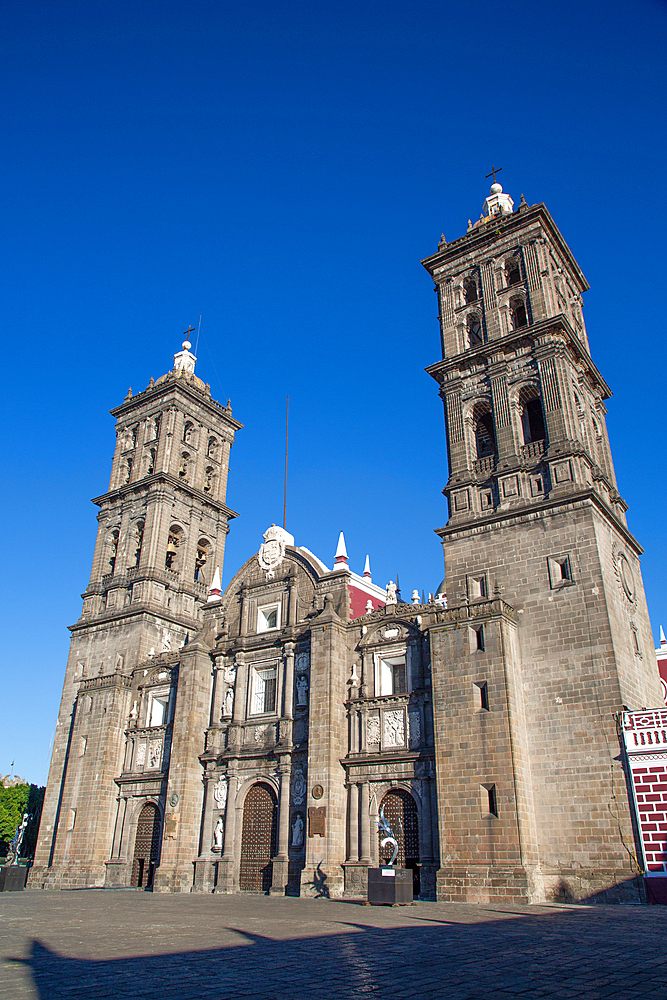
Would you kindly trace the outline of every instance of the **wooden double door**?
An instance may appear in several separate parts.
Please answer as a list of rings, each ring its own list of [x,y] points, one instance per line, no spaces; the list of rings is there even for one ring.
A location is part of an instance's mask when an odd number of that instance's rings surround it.
[[[418,810],[414,799],[410,793],[403,789],[393,789],[383,797],[380,808],[384,811],[384,816],[392,830],[398,845],[397,866],[413,870],[413,894],[416,899],[420,893],[420,858]],[[389,862],[393,849],[388,845],[384,848],[380,847],[380,864]],[[379,840],[384,839],[384,834],[379,833]]]
[[[246,795],[243,812],[239,886],[242,891],[259,892],[269,892],[272,882],[272,860],[276,852],[277,820],[277,800],[274,791],[267,784],[257,783],[252,786]]]
[[[139,888],[152,889],[155,870],[159,857],[161,825],[160,811],[154,803],[147,803],[143,807],[138,818],[131,875],[131,886]]]

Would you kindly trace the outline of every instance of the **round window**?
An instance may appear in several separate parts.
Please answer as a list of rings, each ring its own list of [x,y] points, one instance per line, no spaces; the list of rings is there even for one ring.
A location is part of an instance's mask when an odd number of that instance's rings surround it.
[[[633,600],[635,587],[632,571],[629,563],[625,554],[621,553],[617,559],[617,564],[620,580],[626,595],[629,600]]]

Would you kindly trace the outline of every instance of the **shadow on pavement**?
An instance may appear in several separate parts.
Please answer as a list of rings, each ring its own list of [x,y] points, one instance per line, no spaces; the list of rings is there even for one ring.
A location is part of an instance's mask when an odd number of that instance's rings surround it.
[[[226,948],[171,953],[169,935],[164,936],[164,954],[92,961],[61,956],[33,939],[30,958],[17,960],[30,968],[39,1000],[112,997],[139,1000],[254,998],[265,1000],[342,1000],[370,996],[462,999],[466,998],[597,997],[665,996],[664,921],[651,922],[635,907],[622,919],[607,908],[598,912],[558,909],[553,912],[489,919],[489,912],[481,908],[479,923],[421,923],[422,917],[415,911],[415,925],[379,929],[363,923],[362,913],[350,914],[350,924],[341,924],[341,933],[275,940],[226,925],[241,936],[242,942]]]

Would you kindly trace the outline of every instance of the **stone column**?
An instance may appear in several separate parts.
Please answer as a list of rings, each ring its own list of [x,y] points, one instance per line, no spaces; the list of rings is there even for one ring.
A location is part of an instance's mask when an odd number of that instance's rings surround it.
[[[359,808],[361,812],[361,854],[360,861],[369,864],[371,860],[370,828],[369,797],[369,785],[368,781],[363,781],[359,787]]]
[[[270,895],[284,895],[288,879],[289,853],[289,833],[291,758],[287,755],[280,758],[279,770],[280,776],[280,791],[278,825],[278,836],[277,853],[273,860],[272,884],[270,891]]]
[[[229,780],[224,832],[223,852],[218,863],[218,876],[216,892],[227,893],[233,891],[233,881],[235,858],[236,821],[238,786],[238,762],[232,759],[229,763],[227,772]]]
[[[433,841],[431,799],[430,786],[432,782],[426,777],[421,781],[422,821],[422,828],[421,845],[423,849],[424,856],[419,858],[421,862],[433,860]]]
[[[349,836],[348,859],[351,863],[359,861],[359,817],[358,813],[359,793],[359,787],[355,782],[349,785],[349,815],[348,832]]]
[[[289,818],[290,786],[291,766],[289,757],[283,757],[279,766],[280,778],[280,788],[277,853],[276,858],[281,861],[287,861],[288,857],[289,835]]]
[[[283,712],[284,718],[291,720],[293,716],[294,669],[295,655],[294,656],[295,645],[293,642],[289,642],[284,645],[285,663],[285,676],[283,698]]]

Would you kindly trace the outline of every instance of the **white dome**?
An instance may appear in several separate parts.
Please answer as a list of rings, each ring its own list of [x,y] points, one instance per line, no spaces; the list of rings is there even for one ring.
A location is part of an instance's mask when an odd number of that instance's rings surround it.
[[[503,189],[501,184],[497,183],[492,184],[490,191],[491,194],[494,195],[502,193]]]

